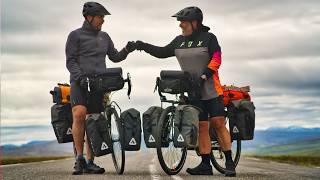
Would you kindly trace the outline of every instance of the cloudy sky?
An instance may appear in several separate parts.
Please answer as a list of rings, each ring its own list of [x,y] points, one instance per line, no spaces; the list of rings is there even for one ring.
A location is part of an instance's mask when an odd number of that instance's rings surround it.
[[[223,62],[220,68],[221,84],[247,85],[251,86],[253,100],[256,106],[256,126],[259,130],[274,126],[289,126],[320,127],[320,42],[320,2],[316,0],[312,1],[285,0],[279,1],[275,0],[263,1],[259,0],[217,1],[212,0],[186,1],[177,0],[173,1],[165,0],[159,1],[137,0],[133,1],[113,0],[99,0],[113,15],[105,17],[105,23],[102,29],[110,35],[119,51],[129,40],[141,40],[160,46],[165,45],[180,33],[179,23],[170,16],[186,6],[199,6],[204,12],[204,22],[217,37],[223,51]],[[81,26],[83,21],[81,12],[84,1],[72,0],[1,0],[1,125],[50,125],[50,108],[52,101],[49,91],[59,82],[69,82],[69,73],[65,66],[64,46],[69,32]],[[155,80],[161,69],[180,69],[175,58],[157,59],[142,52],[133,52],[126,60],[120,63],[113,63],[107,59],[107,67],[123,67],[123,71],[132,73],[133,87],[131,100],[127,99],[125,89],[114,94],[113,99],[117,100],[123,109],[135,107],[142,112],[152,105],[160,105],[159,97],[153,91]]]

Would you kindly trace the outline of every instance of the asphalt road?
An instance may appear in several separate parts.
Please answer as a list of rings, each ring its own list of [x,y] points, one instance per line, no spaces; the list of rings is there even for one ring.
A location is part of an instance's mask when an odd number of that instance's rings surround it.
[[[2,174],[3,179],[51,179],[75,179],[79,180],[84,179],[97,179],[138,180],[144,179],[157,180],[193,180],[197,177],[197,180],[216,179],[304,179],[320,179],[320,167],[313,168],[291,165],[264,160],[242,157],[237,168],[237,178],[227,178],[214,169],[214,176],[190,176],[185,171],[187,167],[193,167],[200,162],[200,158],[195,155],[194,153],[189,151],[185,166],[179,174],[174,176],[169,176],[165,174],[161,168],[155,153],[155,149],[150,149],[147,151],[131,152],[127,152],[126,157],[126,163],[124,175],[117,175],[113,166],[111,155],[96,158],[97,164],[102,165],[107,171],[101,175],[91,175],[87,174],[79,176],[72,176],[71,174],[74,163],[73,159],[60,160],[23,164],[7,165],[1,166]]]

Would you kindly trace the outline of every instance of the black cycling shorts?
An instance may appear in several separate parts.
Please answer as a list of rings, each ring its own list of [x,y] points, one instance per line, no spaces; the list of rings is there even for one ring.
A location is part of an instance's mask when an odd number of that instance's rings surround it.
[[[79,83],[74,81],[72,82],[71,83],[70,98],[71,106],[73,107],[77,105],[82,105],[86,107],[87,109],[87,114],[95,113],[99,113],[103,112],[103,95],[104,94],[95,92],[96,93],[87,93],[87,90],[80,87]]]
[[[191,101],[190,104],[198,107],[202,110],[199,116],[199,120],[202,121],[208,121],[209,119],[209,118],[221,116],[225,116],[225,110],[223,100],[223,96],[219,96],[217,97],[212,99],[206,100],[201,100]]]

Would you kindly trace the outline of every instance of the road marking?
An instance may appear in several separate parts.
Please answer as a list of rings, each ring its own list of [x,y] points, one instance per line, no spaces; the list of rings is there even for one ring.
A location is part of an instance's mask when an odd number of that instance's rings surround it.
[[[152,164],[149,165],[149,169],[152,179],[153,180],[159,180],[161,179],[160,175],[156,174],[157,172],[155,162],[156,164],[157,159],[155,157],[151,160]],[[173,176],[169,176],[171,177],[175,180],[184,180],[183,178],[178,175],[171,175]]]
[[[258,161],[261,161],[261,159],[250,157],[246,157],[246,159]]]
[[[183,180],[183,178],[177,175],[172,175],[171,177],[175,180]]]
[[[158,174],[154,174],[157,173],[156,166],[154,164],[150,164],[149,166],[149,170],[151,175],[152,180],[160,180],[161,178]]]

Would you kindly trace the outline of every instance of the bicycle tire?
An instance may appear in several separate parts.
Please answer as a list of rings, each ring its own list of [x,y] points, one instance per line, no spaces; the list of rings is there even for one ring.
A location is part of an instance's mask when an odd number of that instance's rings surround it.
[[[184,164],[186,159],[187,153],[187,148],[175,148],[173,144],[173,135],[171,134],[171,141],[170,143],[170,138],[168,138],[172,132],[173,128],[173,120],[175,111],[175,107],[173,106],[168,106],[162,113],[159,120],[157,126],[156,138],[157,146],[156,144],[158,160],[161,166],[165,173],[169,175],[174,175],[179,173],[183,167]],[[165,157],[170,158],[167,154],[162,152],[163,149],[168,149],[169,152],[174,152],[174,150],[177,150],[178,155],[180,150],[181,155],[180,159],[175,153],[175,157],[177,161],[170,161],[172,162],[171,167],[168,166],[166,162]],[[163,135],[164,135],[166,136],[164,137],[169,139],[169,141],[163,141]],[[166,143],[168,143],[168,147],[164,147],[167,145],[162,145]],[[168,128],[170,128],[169,133],[168,132]],[[176,167],[172,165],[177,164]]]
[[[124,139],[123,131],[124,131],[123,127],[123,123],[119,117],[118,113],[117,113],[116,109],[112,108],[110,110],[109,118],[110,122],[110,126],[109,131],[111,139],[112,145],[112,157],[114,166],[116,171],[119,175],[123,174],[125,165],[125,151],[122,145],[123,145],[123,137]],[[117,131],[119,136],[118,138],[114,137],[116,136],[115,134],[113,138],[112,131]],[[112,125],[116,125],[116,127],[114,129]],[[121,157],[121,159],[117,159],[120,157]]]

